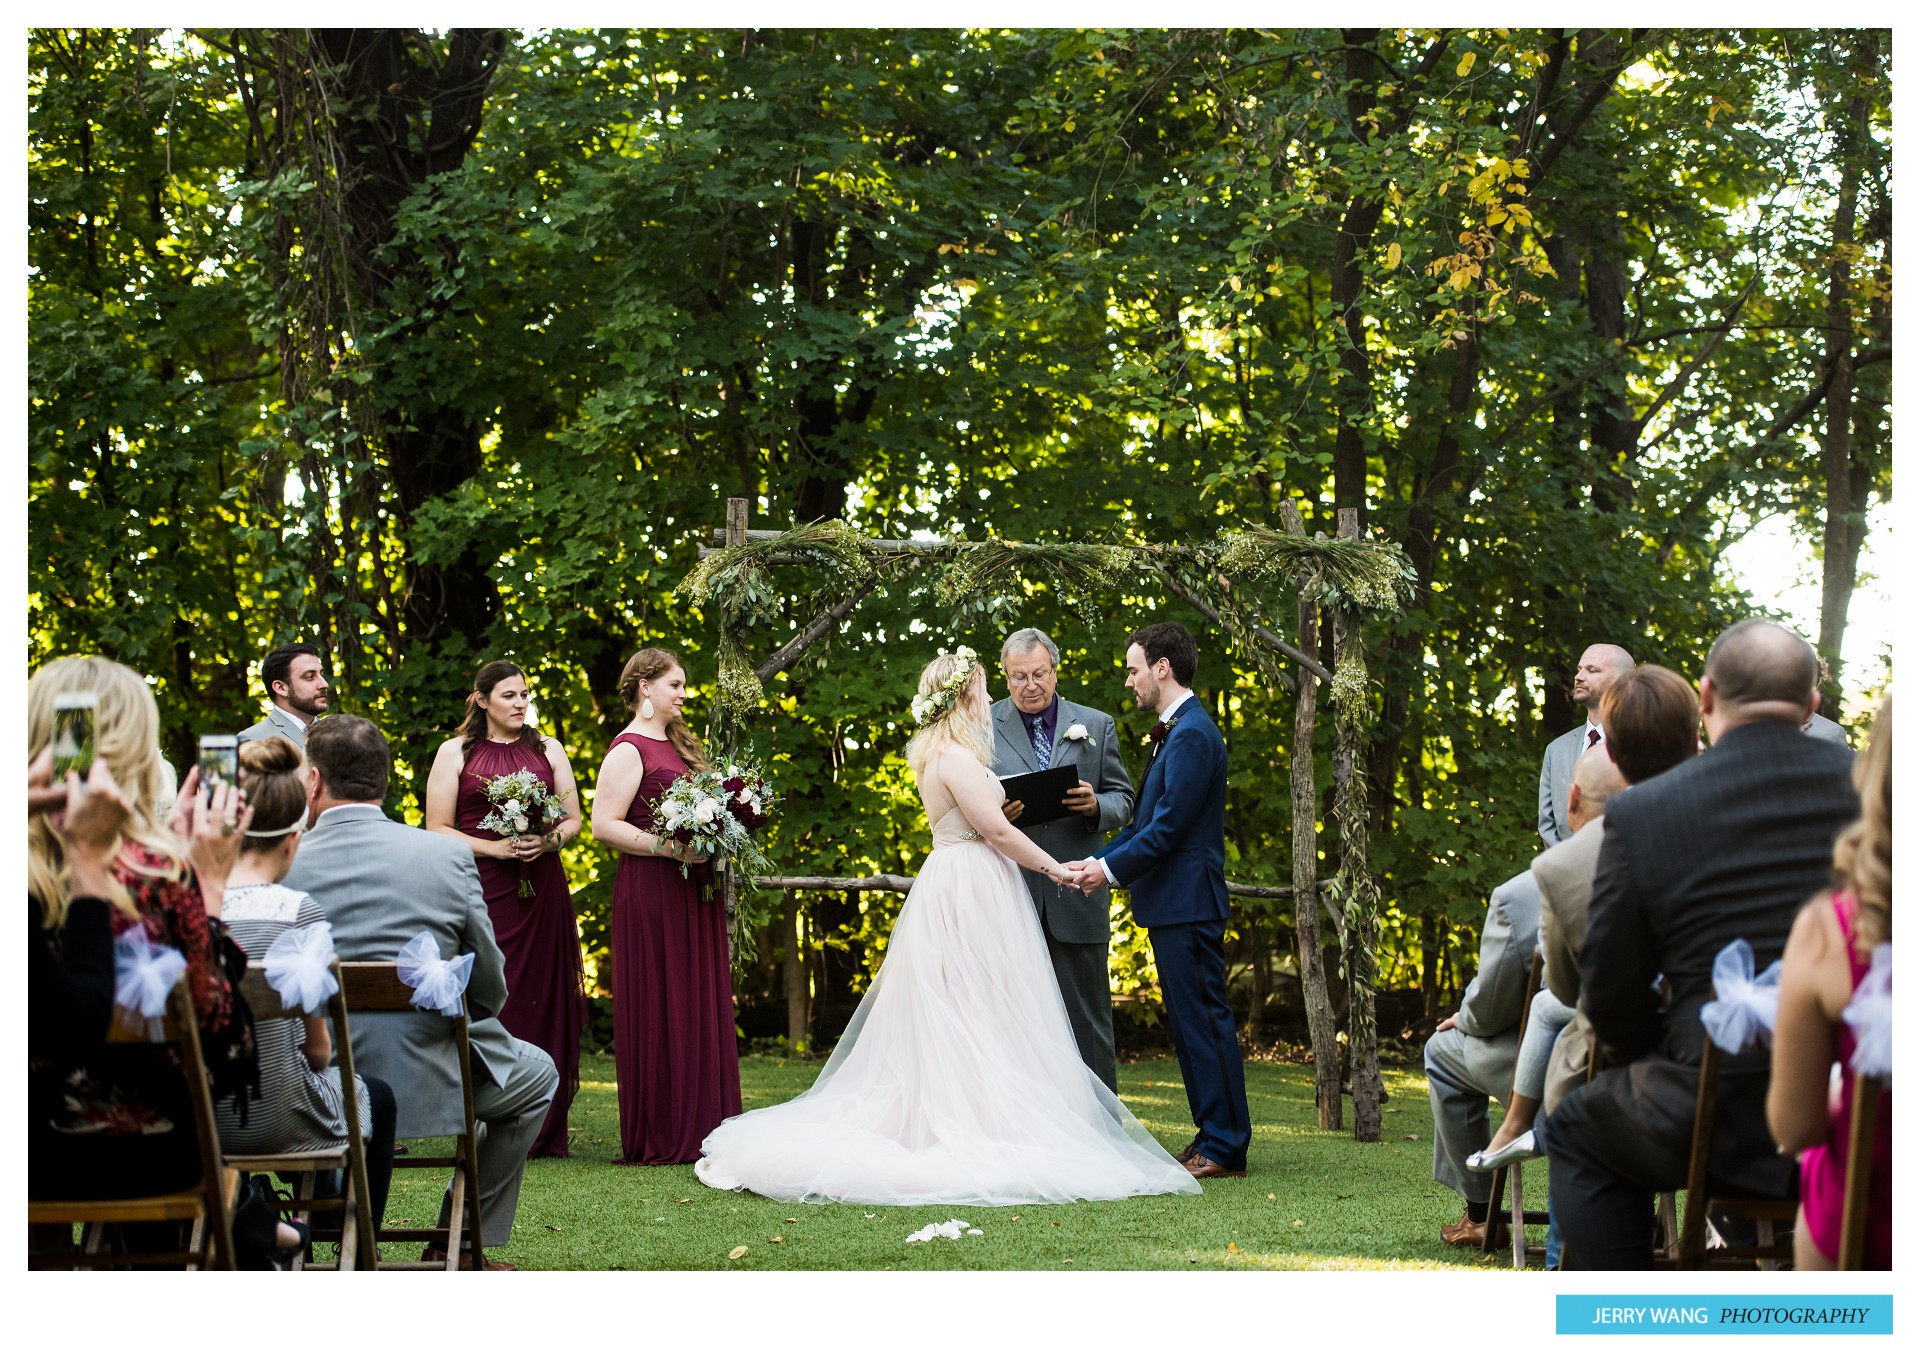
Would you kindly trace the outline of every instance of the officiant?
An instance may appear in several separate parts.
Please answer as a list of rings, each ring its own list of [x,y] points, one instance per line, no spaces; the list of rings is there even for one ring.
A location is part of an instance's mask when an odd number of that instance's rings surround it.
[[[1040,847],[1056,858],[1086,858],[1130,820],[1136,793],[1122,762],[1116,726],[1111,714],[1060,698],[1057,692],[1058,647],[1045,632],[1025,627],[1005,638],[1000,661],[1009,696],[993,704],[994,770],[1009,787],[1005,813]],[[1118,1091],[1108,958],[1111,894],[1104,890],[1092,896],[1057,886],[1037,873],[1022,871],[1038,913],[1080,1056],[1109,1089]]]

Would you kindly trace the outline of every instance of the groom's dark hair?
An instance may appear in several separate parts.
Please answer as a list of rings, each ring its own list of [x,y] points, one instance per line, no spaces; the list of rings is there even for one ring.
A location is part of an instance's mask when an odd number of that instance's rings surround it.
[[[1164,659],[1168,660],[1172,674],[1181,686],[1191,687],[1197,668],[1197,647],[1191,634],[1180,624],[1168,621],[1152,624],[1135,631],[1129,638],[1129,646],[1138,644],[1142,649],[1149,667]]]

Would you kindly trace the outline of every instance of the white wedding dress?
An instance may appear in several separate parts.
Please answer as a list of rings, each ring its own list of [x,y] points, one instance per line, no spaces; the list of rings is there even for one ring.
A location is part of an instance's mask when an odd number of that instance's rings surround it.
[[[1035,910],[1016,864],[978,837],[956,805],[933,826],[933,846],[893,929],[884,962],[814,1086],[791,1101],[730,1118],[708,1135],[694,1170],[706,1185],[794,1201],[994,1206],[1200,1191],[1199,1185],[1083,1063],[1077,1051]]]

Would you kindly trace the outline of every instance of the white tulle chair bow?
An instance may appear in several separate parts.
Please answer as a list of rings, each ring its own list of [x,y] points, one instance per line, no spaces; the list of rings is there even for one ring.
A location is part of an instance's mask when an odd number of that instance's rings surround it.
[[[1713,980],[1716,998],[1702,1007],[1700,1017],[1710,1038],[1724,1052],[1736,1055],[1755,1040],[1770,1044],[1777,1017],[1782,963],[1776,959],[1757,979],[1754,975],[1754,953],[1745,939],[1735,939],[1723,948],[1714,961]]]
[[[170,993],[187,967],[185,957],[173,948],[152,944],[143,928],[134,927],[121,934],[115,941],[115,1002],[122,1024],[131,1030],[138,1030],[143,1024],[150,1039],[156,1042],[164,1040],[163,1018]]]
[[[469,982],[475,954],[462,954],[449,961],[440,957],[437,946],[430,932],[423,931],[402,948],[396,958],[398,979],[415,990],[411,1000],[415,1007],[439,1012],[448,1017],[458,1017],[462,1010],[462,998]]]
[[[262,961],[265,979],[287,1007],[298,1007],[311,1016],[325,1012],[329,999],[340,988],[329,967],[336,950],[329,921],[321,921],[315,924],[284,930],[269,946]]]
[[[1871,958],[1869,970],[1854,993],[1842,1016],[1854,1033],[1856,1044],[1849,1066],[1856,1076],[1891,1078],[1893,1023],[1891,976],[1892,951],[1890,942],[1876,946]]]

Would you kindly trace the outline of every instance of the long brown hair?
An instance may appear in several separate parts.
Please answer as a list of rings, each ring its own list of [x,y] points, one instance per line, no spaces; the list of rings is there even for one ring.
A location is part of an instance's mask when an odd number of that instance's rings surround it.
[[[1839,835],[1834,848],[1834,887],[1851,892],[1857,899],[1856,950],[1864,957],[1878,944],[1891,941],[1891,868],[1892,700],[1889,693],[1879,705],[1866,747],[1855,758],[1853,777],[1860,796],[1862,816]]]
[[[636,653],[624,667],[618,685],[618,694],[630,711],[637,711],[641,700],[639,689],[642,682],[657,679],[677,667],[685,675],[686,665],[675,652],[661,648],[646,648]],[[665,722],[667,737],[688,767],[695,770],[707,770],[710,764],[700,740],[687,725],[683,716]]]
[[[524,671],[512,662],[501,659],[487,662],[475,673],[472,689],[466,698],[464,723],[461,728],[463,762],[471,757],[474,747],[487,736],[488,721],[484,704],[499,683],[516,676],[526,679]],[[517,739],[518,743],[543,752],[545,739],[530,719],[524,724]]]

